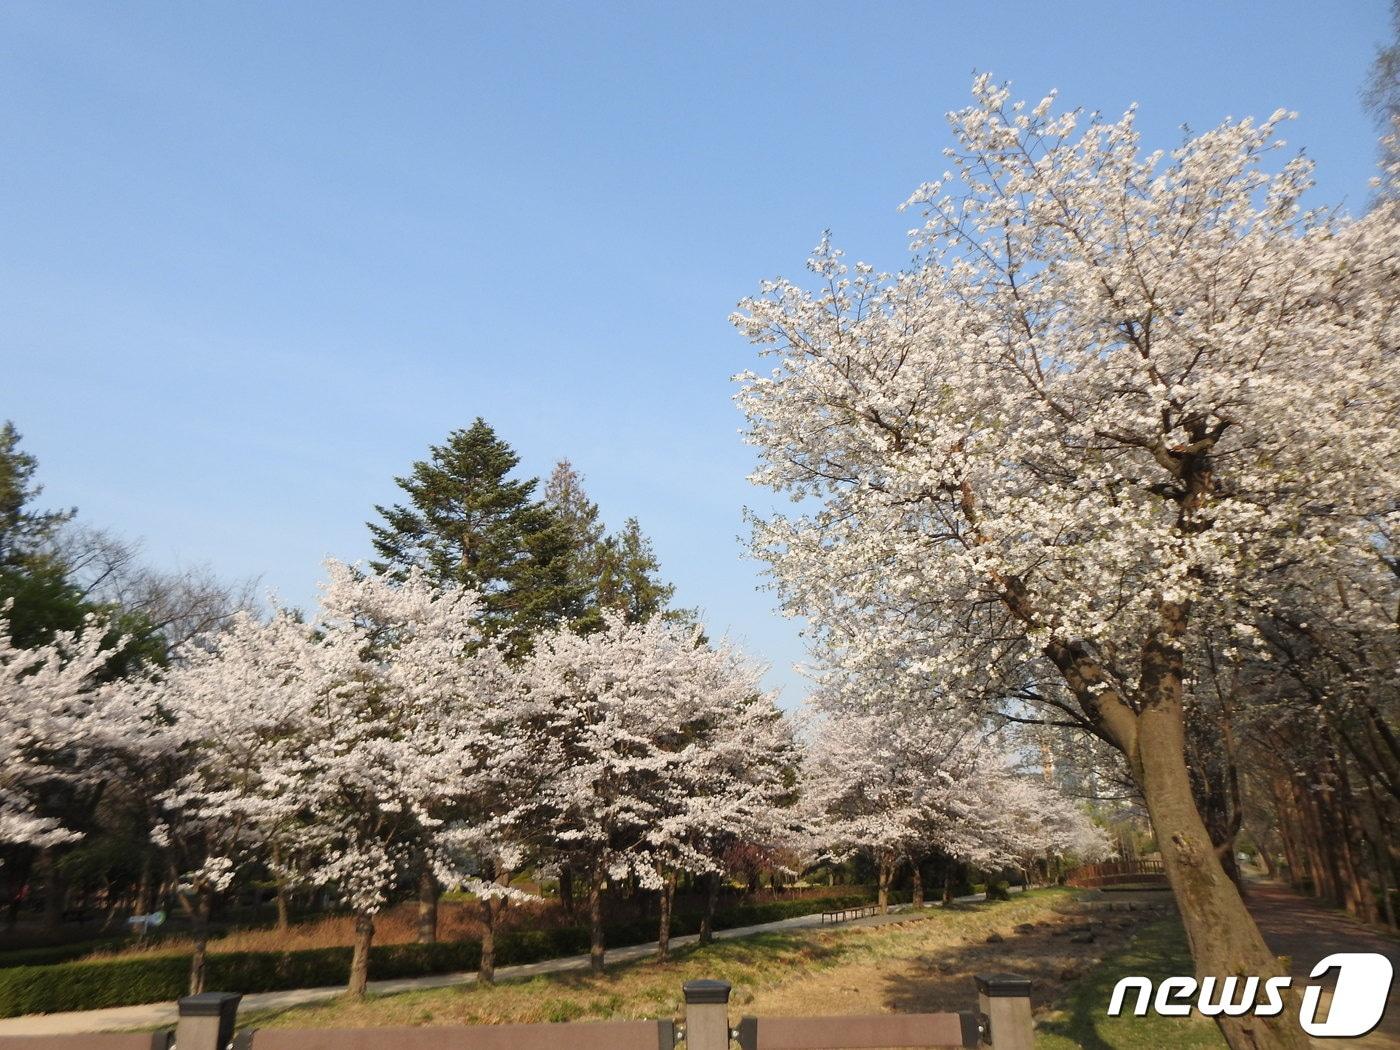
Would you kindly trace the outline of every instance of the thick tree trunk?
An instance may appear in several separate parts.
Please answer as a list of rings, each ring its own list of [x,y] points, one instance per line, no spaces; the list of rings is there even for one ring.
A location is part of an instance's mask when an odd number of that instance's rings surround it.
[[[487,896],[480,899],[479,909],[482,925],[481,950],[478,974],[478,985],[487,986],[494,984],[496,948],[496,929],[499,910],[496,898]]]
[[[372,914],[358,912],[355,917],[354,932],[355,934],[347,993],[354,998],[362,998],[366,992],[370,951],[375,930],[374,918]]]
[[[669,959],[672,912],[676,886],[676,876],[673,871],[665,875],[659,903],[660,916],[659,921],[657,958],[661,960]]]
[[[562,911],[566,917],[573,919],[576,914],[576,906],[574,892],[574,880],[571,866],[566,863],[560,866],[558,885],[559,883],[559,898]]]
[[[714,921],[720,886],[720,872],[711,872],[707,877],[707,888],[705,908],[699,933],[699,944],[708,944],[713,941]]]
[[[1282,975],[1283,969],[1265,944],[1238,891],[1225,872],[1195,804],[1187,769],[1179,699],[1169,696],[1144,709],[1138,717],[1135,746],[1129,758],[1145,798],[1164,863],[1186,930],[1198,977],[1242,974],[1263,977]],[[1216,1018],[1231,1050],[1305,1050],[1309,1043],[1296,1025],[1297,1009],[1288,1009],[1273,1017],[1248,1016]]]
[[[417,912],[417,941],[421,944],[429,944],[437,942],[439,886],[433,872],[425,866],[419,877]]]
[[[189,995],[201,994],[205,989],[207,970],[207,951],[211,902],[211,896],[208,889],[201,889],[196,892],[196,898],[192,914],[193,934],[194,943],[189,972]]]
[[[914,910],[922,910],[925,902],[924,895],[924,886],[920,859],[915,859],[912,864],[911,879],[911,905]]]
[[[590,969],[595,975],[604,972],[605,956],[603,913],[603,891],[604,875],[600,867],[590,873],[588,897],[590,924]]]

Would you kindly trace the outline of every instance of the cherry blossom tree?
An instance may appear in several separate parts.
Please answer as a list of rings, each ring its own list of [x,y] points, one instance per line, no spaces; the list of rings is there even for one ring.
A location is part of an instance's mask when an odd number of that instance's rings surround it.
[[[923,210],[914,266],[893,276],[846,263],[825,241],[811,262],[819,289],[774,280],[736,316],[736,324],[775,361],[771,373],[745,375],[739,398],[763,461],[754,478],[807,505],[756,524],[755,549],[771,562],[790,611],[806,614],[847,665],[895,664],[949,698],[1002,710],[1013,703],[1080,726],[1120,748],[1145,800],[1200,974],[1280,972],[1220,862],[1194,801],[1185,760],[1186,651],[1197,637],[1230,633],[1249,605],[1266,602],[1276,568],[1324,564],[1339,550],[1364,549],[1383,520],[1394,534],[1400,361],[1396,354],[1400,224],[1392,201],[1357,219],[1301,207],[1311,167],[1302,157],[1268,168],[1284,112],[1262,122],[1232,119],[1165,152],[1142,153],[1132,111],[1115,121],[1055,110],[1054,96],[1028,107],[983,75],[974,86],[974,104],[950,117],[956,139],[946,177],[919,188],[908,204]],[[1218,1018],[1234,1048],[1302,1046],[1285,1019]]]
[[[552,832],[556,851],[587,880],[593,970],[600,973],[604,965],[603,894],[606,881],[630,877],[669,900],[675,870],[708,872],[717,865],[709,846],[721,828],[742,830],[757,825],[776,796],[774,782],[756,766],[774,759],[768,752],[781,745],[782,730],[758,684],[758,672],[727,649],[709,649],[691,632],[658,619],[632,624],[611,613],[600,630],[583,637],[563,629],[537,638],[535,651],[521,669],[529,734],[538,748],[537,766],[547,772],[534,819]]]
[[[674,769],[661,804],[663,814],[650,835],[662,884],[657,956],[668,958],[672,906],[678,873],[705,875],[709,884],[701,930],[704,941],[712,934],[717,890],[728,848],[741,841],[782,845],[793,837],[798,822],[791,810],[799,754],[790,722],[776,706],[773,694],[761,690],[761,670],[726,643],[713,649],[696,643],[691,632],[674,623],[663,637],[685,643],[678,675],[685,678],[691,706],[683,733],[683,760]]]
[[[268,860],[278,877],[277,860],[286,854],[302,801],[295,772],[306,737],[307,717],[316,702],[311,656],[316,640],[312,629],[284,610],[265,622],[239,612],[221,633],[198,638],[176,650],[173,668],[149,688],[162,710],[161,749],[180,770],[173,784],[158,796],[154,837],[178,866],[180,899],[192,918],[195,945],[191,960],[190,993],[204,989],[209,915],[213,903],[249,861]]]
[[[815,849],[837,859],[861,849],[876,861],[879,909],[887,912],[891,885],[902,863],[912,865],[915,906],[923,905],[922,860],[936,854],[989,871],[1020,862],[1030,854],[1075,853],[1093,860],[1107,852],[1107,840],[1082,811],[1040,780],[1016,773],[1015,759],[997,738],[970,722],[965,714],[950,714],[930,708],[888,707],[872,712],[831,704],[828,696],[803,770],[804,812]]]
[[[47,847],[77,840],[81,834],[43,811],[42,797],[57,784],[96,784],[115,775],[118,756],[142,752],[152,740],[151,708],[139,700],[141,693],[134,681],[109,680],[113,662],[121,656],[123,640],[111,638],[104,622],[90,616],[80,632],[58,632],[50,643],[27,650],[13,645],[4,609],[0,609],[0,844]]]
[[[492,733],[501,722],[497,709],[513,695],[503,657],[495,647],[482,644],[477,596],[470,590],[434,587],[415,568],[395,579],[331,561],[317,621],[305,627],[284,614],[265,626],[244,618],[207,653],[196,653],[164,683],[182,746],[189,746],[194,767],[165,801],[171,818],[166,835],[202,836],[205,859],[185,880],[194,889],[213,893],[227,884],[247,850],[276,841],[281,862],[312,884],[333,887],[356,915],[349,992],[364,993],[375,920],[396,885],[427,862],[446,881],[486,891],[463,852],[470,800],[479,790],[484,756],[510,753]],[[473,845],[486,841],[479,828]]]

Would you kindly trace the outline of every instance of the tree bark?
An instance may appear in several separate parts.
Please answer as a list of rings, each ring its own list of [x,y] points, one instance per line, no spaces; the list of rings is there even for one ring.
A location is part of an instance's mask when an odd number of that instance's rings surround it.
[[[196,898],[192,914],[194,942],[189,974],[189,995],[201,994],[205,989],[207,970],[207,951],[210,913],[211,909],[211,894],[207,888],[201,888],[196,891]]]
[[[438,911],[439,889],[435,875],[425,864],[419,877],[417,911],[417,943],[428,944],[436,943],[438,930]]]
[[[52,847],[43,849],[45,895],[43,919],[44,928],[51,931],[60,929],[62,924],[66,890],[57,866],[57,857]]]
[[[355,917],[354,931],[355,935],[347,992],[353,998],[363,998],[367,988],[369,956],[375,930],[374,915],[367,913],[357,913]]]
[[[893,876],[895,863],[893,858],[883,852],[877,857],[878,873],[877,900],[878,912],[883,915],[888,913],[890,888]]]
[[[1141,711],[1130,761],[1144,796],[1166,870],[1186,930],[1198,977],[1240,974],[1268,977],[1284,974],[1279,962],[1267,948],[1237,889],[1225,871],[1193,799],[1190,778],[1186,765],[1178,678],[1173,682],[1158,682],[1164,693]],[[1220,1015],[1215,1019],[1232,1050],[1306,1050],[1308,1042],[1296,1024],[1296,1002],[1274,1017]],[[1144,680],[1149,678],[1153,669],[1145,667]]]
[[[276,886],[275,900],[276,906],[276,930],[285,932],[289,926],[289,903],[286,888],[283,882],[279,879]]]
[[[496,928],[499,911],[496,898],[488,896],[480,898],[479,909],[483,930],[481,940],[481,951],[478,972],[478,986],[488,986],[494,984],[496,951]]]
[[[576,916],[576,905],[574,893],[574,882],[572,868],[567,862],[560,866],[559,877],[559,898],[562,911],[567,918],[572,919]]]
[[[605,959],[604,927],[603,922],[603,890],[604,876],[600,865],[590,873],[588,897],[590,924],[590,968],[593,974],[600,974],[604,971]]]
[[[912,862],[911,881],[911,905],[914,910],[921,910],[924,906],[924,886],[920,859],[916,859]]]
[[[700,944],[710,944],[713,940],[714,922],[720,886],[720,872],[710,872],[707,878],[706,902],[698,939]]]
[[[657,958],[661,960],[669,959],[669,953],[673,904],[676,887],[676,876],[673,871],[665,874],[659,902],[660,909]]]

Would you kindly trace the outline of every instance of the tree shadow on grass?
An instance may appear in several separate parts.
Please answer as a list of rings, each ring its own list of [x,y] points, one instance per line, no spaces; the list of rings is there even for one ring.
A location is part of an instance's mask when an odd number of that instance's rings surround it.
[[[938,1012],[977,1009],[974,975],[985,973],[1012,973],[1032,980],[1032,1009],[1043,1018],[1037,1022],[1038,1031],[1062,1036],[1089,1050],[1117,1050],[1097,1034],[1093,1010],[1103,1008],[1092,995],[1080,1002],[1075,993],[1091,977],[1104,954],[1124,951],[1140,921],[1120,924],[1121,917],[1096,925],[1092,943],[1075,943],[1070,932],[1084,922],[1084,917],[1067,915],[1058,921],[1024,925],[997,943],[973,942],[926,952],[902,972],[887,975],[883,992],[883,1007],[896,1012]],[[1052,1008],[1067,1003],[1072,1005],[1072,1017],[1044,1016]]]

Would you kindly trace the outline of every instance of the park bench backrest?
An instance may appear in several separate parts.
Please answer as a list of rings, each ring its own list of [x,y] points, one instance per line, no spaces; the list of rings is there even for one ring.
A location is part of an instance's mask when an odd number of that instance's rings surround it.
[[[633,1021],[629,1022],[592,1022],[561,1024],[521,1024],[460,1027],[404,1027],[369,1029],[317,1030],[271,1029],[241,1033],[233,1041],[233,1050],[675,1050],[674,1024],[668,1021]]]
[[[978,1046],[980,1036],[976,1015],[971,1012],[951,1013],[820,1017],[816,1018],[742,1018],[738,1029],[740,1050],[868,1050],[872,1048],[919,1048],[943,1050]]]
[[[0,1036],[0,1050],[166,1050],[171,1038],[171,1032],[164,1031],[153,1033],[82,1034],[43,1036]]]

